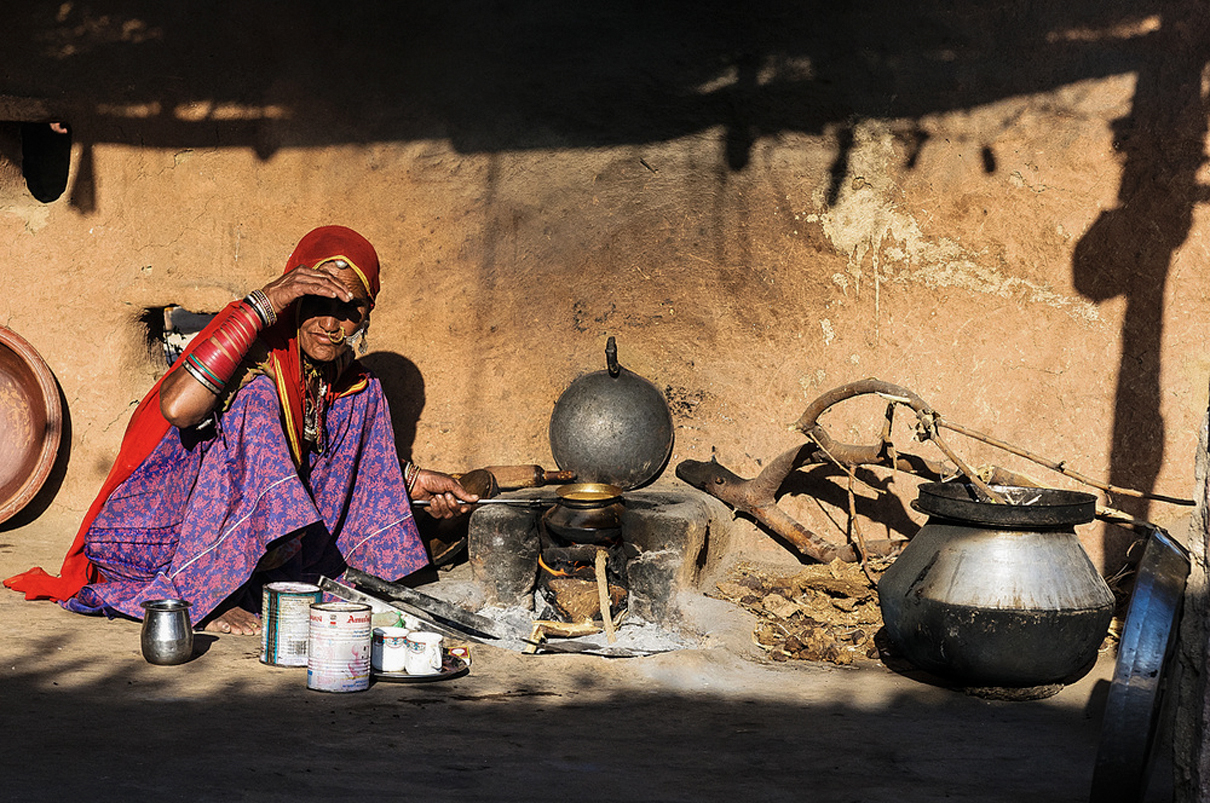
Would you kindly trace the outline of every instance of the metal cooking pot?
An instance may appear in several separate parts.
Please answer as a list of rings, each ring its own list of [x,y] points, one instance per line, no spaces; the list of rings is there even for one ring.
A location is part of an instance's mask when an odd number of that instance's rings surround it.
[[[610,336],[606,348],[607,370],[590,373],[575,380],[563,393],[555,404],[549,429],[552,452],[559,469],[576,472],[578,480],[616,485],[627,491],[645,484],[659,475],[669,459],[673,444],[673,428],[670,411],[663,395],[650,381],[618,365],[616,339]]]
[[[1081,547],[1073,526],[1091,521],[1096,513],[1094,495],[1057,489],[994,486],[1009,504],[994,504],[980,500],[971,486],[953,483],[921,484],[915,506],[931,517],[877,583],[888,639],[912,664],[969,686],[1028,687],[1061,683],[1083,671],[1095,658],[1113,614],[1114,596]]]

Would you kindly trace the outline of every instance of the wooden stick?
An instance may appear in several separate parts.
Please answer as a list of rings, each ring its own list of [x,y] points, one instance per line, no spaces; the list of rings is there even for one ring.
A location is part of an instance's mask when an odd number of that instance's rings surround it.
[[[612,619],[610,598],[606,573],[607,553],[605,549],[597,548],[595,560],[595,568],[598,590],[598,594],[604,628],[609,643],[615,643],[617,639],[616,632]]]
[[[938,429],[940,418],[935,412],[931,410],[917,410],[918,425],[917,427],[918,437],[922,440],[928,439],[962,472],[975,487],[977,493],[986,501],[998,504],[1007,504],[1006,500],[979,477],[975,471],[965,464],[941,438]]]
[[[594,634],[602,630],[594,622],[572,623],[561,622],[552,620],[534,620],[534,626],[541,631],[542,635],[546,637],[552,636],[566,638],[576,638]]]
[[[873,487],[856,476],[852,469],[838,460],[820,441],[816,436],[813,431],[808,431],[805,436],[817,446],[827,459],[832,462],[835,466],[849,476],[850,483],[857,482],[873,492],[877,493],[879,489]]]
[[[546,639],[541,625],[535,622],[531,631],[529,642],[523,650],[523,654],[536,654]]]
[[[877,588],[877,581],[870,571],[864,538],[857,520],[857,514],[855,504],[855,494],[853,486],[853,477],[850,475],[847,491],[849,512],[849,524],[852,531],[851,535],[856,537],[859,556],[863,572],[873,587]]]
[[[1127,488],[1119,487],[1097,481],[1068,468],[1065,462],[1058,462],[1033,454],[1026,450],[972,429],[953,423],[938,416],[936,420],[936,425],[983,442],[1034,462],[1108,493],[1147,499],[1182,505],[1194,505],[1194,500],[1149,493]]]

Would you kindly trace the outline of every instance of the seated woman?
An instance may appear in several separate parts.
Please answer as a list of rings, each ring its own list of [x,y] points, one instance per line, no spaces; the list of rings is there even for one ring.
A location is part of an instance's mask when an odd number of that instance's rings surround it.
[[[477,499],[450,476],[399,464],[388,407],[378,380],[354,359],[353,348],[363,342],[379,287],[378,256],[369,241],[349,228],[329,225],[312,231],[297,245],[281,277],[221,311],[136,409],[113,469],[87,514],[57,578],[37,568],[4,581],[30,599],[50,598],[77,612],[142,618],[141,602],[161,597],[189,600],[193,620],[218,633],[259,633],[260,588],[267,582],[338,577],[348,565],[393,581],[429,563],[411,512],[409,497],[430,502],[429,512],[440,519],[460,515]]]

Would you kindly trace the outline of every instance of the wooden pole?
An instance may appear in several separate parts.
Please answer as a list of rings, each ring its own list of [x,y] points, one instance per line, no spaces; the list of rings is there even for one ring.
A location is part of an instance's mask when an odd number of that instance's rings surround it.
[[[612,619],[610,598],[606,571],[607,559],[607,550],[598,547],[595,558],[595,568],[599,600],[604,628],[609,643],[615,643],[617,639],[615,627]]]

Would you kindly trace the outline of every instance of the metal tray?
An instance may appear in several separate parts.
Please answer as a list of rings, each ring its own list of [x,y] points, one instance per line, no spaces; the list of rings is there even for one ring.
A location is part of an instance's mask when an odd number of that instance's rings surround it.
[[[461,659],[456,657],[446,656],[443,662],[442,672],[430,675],[411,675],[405,672],[386,672],[372,671],[372,677],[377,681],[404,683],[421,683],[443,681],[463,676],[469,673],[469,665]]]
[[[33,346],[12,330],[0,326],[0,522],[7,520],[27,505],[38,492],[48,477],[58,455],[62,425],[62,411],[57,383],[48,366]]]
[[[1157,528],[1150,537],[1141,560],[1119,643],[1117,661],[1105,708],[1090,800],[1100,803],[1136,803],[1144,798],[1150,774],[1151,755],[1161,724],[1161,710],[1171,677],[1171,658],[1176,644],[1190,564],[1188,552],[1167,533]]]

